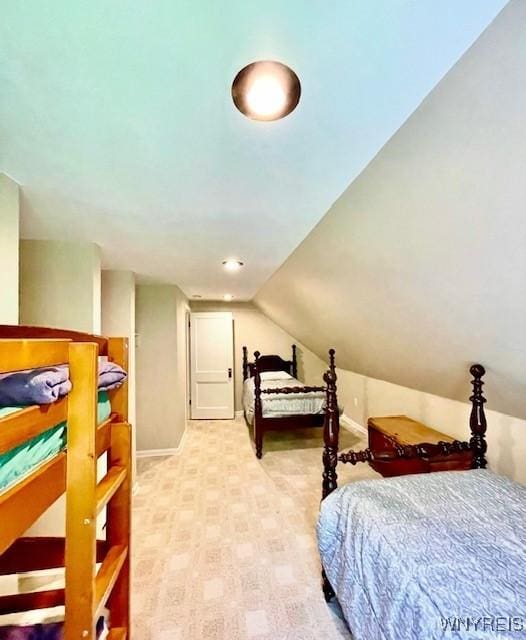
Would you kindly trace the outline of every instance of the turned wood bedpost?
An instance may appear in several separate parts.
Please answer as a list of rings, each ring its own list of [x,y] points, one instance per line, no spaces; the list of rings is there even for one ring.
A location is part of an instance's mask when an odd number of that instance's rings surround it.
[[[322,500],[325,498],[337,488],[337,474],[336,469],[338,457],[339,429],[339,413],[337,397],[337,388],[336,383],[337,377],[335,369],[335,350],[330,348],[329,355],[329,370],[325,373],[323,378],[327,385],[326,394],[327,394],[325,419],[324,428],[323,477],[322,490]],[[324,596],[326,602],[330,602],[336,594],[325,572],[325,568],[322,568],[322,588]]]
[[[329,353],[329,369],[334,375],[336,381],[336,376],[335,369],[336,371],[335,362],[335,350],[330,348]]]
[[[256,457],[261,460],[262,454],[263,435],[262,412],[261,389],[261,381],[258,363],[260,355],[260,351],[255,351],[254,356],[255,359],[254,364],[254,391],[255,395],[254,406],[254,438],[256,450]]]
[[[297,353],[296,349],[297,349],[295,344],[293,344],[292,347],[292,376],[297,379]]]
[[[329,369],[324,375],[324,380],[327,385],[326,394],[327,394],[325,419],[324,428],[323,479],[322,488],[322,500],[337,488],[337,475],[336,471],[338,451],[339,433],[339,413],[337,395],[336,377],[334,358],[335,351],[332,348],[329,352],[330,365]]]
[[[242,365],[243,377],[244,382],[248,377],[248,351],[246,346],[243,346],[242,350],[243,352],[243,361]]]
[[[485,437],[486,436],[487,424],[484,409],[484,405],[486,401],[482,391],[484,383],[482,378],[485,374],[485,370],[483,366],[479,364],[475,364],[470,367],[470,372],[473,376],[472,384],[473,386],[473,394],[470,398],[472,405],[472,409],[470,417],[470,427],[471,433],[470,446],[473,452],[472,468],[486,468],[487,462],[486,457],[487,445]]]

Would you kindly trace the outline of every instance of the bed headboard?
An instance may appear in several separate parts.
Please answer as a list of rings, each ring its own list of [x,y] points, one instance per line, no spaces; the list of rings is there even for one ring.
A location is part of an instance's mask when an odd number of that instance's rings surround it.
[[[268,355],[260,355],[259,351],[254,352],[255,362],[248,362],[248,350],[246,346],[243,347],[243,379],[245,380],[250,377],[254,377],[256,361],[259,373],[270,371],[285,371],[297,379],[297,362],[296,345],[292,345],[292,360],[285,360],[279,356],[274,354]]]

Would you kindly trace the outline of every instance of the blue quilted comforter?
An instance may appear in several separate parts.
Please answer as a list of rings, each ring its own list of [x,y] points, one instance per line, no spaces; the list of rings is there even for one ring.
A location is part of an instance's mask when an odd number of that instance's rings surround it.
[[[333,493],[323,502],[318,525],[319,547],[323,565],[356,640],[412,640],[459,639],[466,640],[526,638],[526,488],[485,470],[434,473],[352,483]]]

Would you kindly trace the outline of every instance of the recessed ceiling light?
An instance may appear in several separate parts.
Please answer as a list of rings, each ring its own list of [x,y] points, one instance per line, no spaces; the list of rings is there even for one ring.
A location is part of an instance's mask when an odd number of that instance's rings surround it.
[[[228,302],[232,301],[234,296],[231,294],[224,294],[223,299]]]
[[[295,72],[287,66],[277,61],[258,61],[245,66],[236,76],[232,86],[232,97],[235,105],[239,111],[249,118],[257,120],[268,121],[280,119],[290,114],[296,107],[299,102],[301,91],[301,87],[299,79]]]
[[[223,265],[226,270],[231,271],[236,271],[240,269],[244,264],[243,262],[235,259],[227,259],[222,262]]]

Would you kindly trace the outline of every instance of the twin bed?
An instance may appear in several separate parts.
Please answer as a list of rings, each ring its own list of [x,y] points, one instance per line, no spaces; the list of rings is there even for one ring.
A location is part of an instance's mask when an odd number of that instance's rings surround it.
[[[327,386],[327,411],[324,432],[322,502],[318,525],[319,548],[323,569],[323,589],[327,602],[336,595],[355,640],[430,640],[450,638],[468,640],[525,638],[526,631],[526,488],[486,469],[486,422],[482,389],[484,368],[474,364],[471,368],[473,389],[469,441],[402,446],[386,451],[370,450],[340,452],[338,448],[339,422],[335,370],[332,366],[325,375]],[[468,450],[473,451],[473,469],[468,471],[446,471],[356,482],[337,489],[337,464],[369,462],[399,458],[428,458],[439,455],[445,456]]]
[[[249,362],[247,346],[243,347],[243,401],[244,413],[247,424],[252,427],[257,459],[263,456],[263,442],[265,431],[286,430],[315,426],[321,427],[324,423],[326,395],[326,386],[306,386],[298,380],[297,353],[296,345],[292,345],[292,360],[283,360],[279,355],[261,355],[259,351],[254,352],[254,362]],[[334,365],[334,350],[330,355],[332,367]]]
[[[102,638],[122,640],[129,636],[129,574],[131,469],[130,426],[127,422],[127,340],[118,338],[104,338],[76,332],[30,327],[0,326],[0,577],[21,574],[65,568],[63,584],[48,585],[45,591],[16,592],[0,596],[0,640]],[[65,538],[20,537],[64,493],[66,498]],[[105,508],[106,512],[106,539],[97,541],[97,517]],[[97,483],[97,459],[107,453],[109,467],[104,477]],[[109,628],[103,618],[108,618]]]

